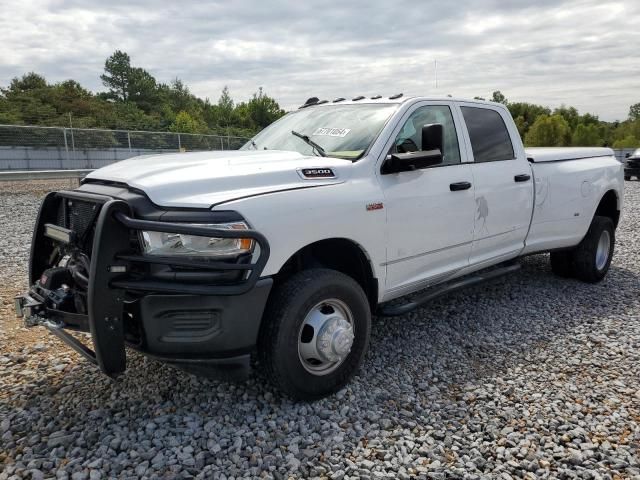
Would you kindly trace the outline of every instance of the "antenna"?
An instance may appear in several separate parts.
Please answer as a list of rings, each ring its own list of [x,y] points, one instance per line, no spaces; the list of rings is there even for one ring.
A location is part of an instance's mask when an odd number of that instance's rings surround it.
[[[437,65],[437,61],[438,60],[434,59],[434,64],[435,82],[435,89],[439,88],[438,87],[438,78]]]

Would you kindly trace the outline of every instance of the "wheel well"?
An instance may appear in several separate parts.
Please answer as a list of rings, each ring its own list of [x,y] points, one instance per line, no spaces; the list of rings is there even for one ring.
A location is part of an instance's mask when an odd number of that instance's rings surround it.
[[[305,269],[322,267],[337,270],[353,278],[363,289],[369,301],[372,312],[377,307],[378,295],[378,282],[374,276],[370,262],[368,258],[361,247],[353,241],[342,238],[333,238],[319,241],[304,247],[291,256],[274,277],[276,284],[282,282],[295,273]]]
[[[616,193],[614,190],[608,190],[605,194],[601,200],[596,210],[595,215],[609,217],[613,222],[615,227],[617,227],[620,215],[620,211],[618,209],[618,201]]]

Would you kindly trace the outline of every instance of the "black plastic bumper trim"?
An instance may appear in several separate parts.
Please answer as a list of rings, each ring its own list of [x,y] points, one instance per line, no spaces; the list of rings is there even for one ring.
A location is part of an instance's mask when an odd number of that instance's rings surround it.
[[[239,381],[244,380],[248,377],[251,370],[251,354],[244,354],[231,357],[222,358],[200,359],[195,359],[169,358],[158,356],[150,355],[150,357],[156,360],[167,363],[172,366],[191,374],[230,381]]]
[[[129,262],[134,262],[154,264],[178,266],[179,267],[189,267],[206,269],[225,270],[247,270],[258,266],[254,263],[244,264],[237,264],[218,262],[214,263],[210,262],[187,260],[181,260],[176,257],[152,256],[122,254],[117,256],[117,259]]]
[[[248,292],[254,285],[241,284],[237,285],[203,285],[179,283],[150,280],[114,280],[109,284],[113,288],[136,291],[157,292],[179,294],[179,293],[199,295],[238,295]]]

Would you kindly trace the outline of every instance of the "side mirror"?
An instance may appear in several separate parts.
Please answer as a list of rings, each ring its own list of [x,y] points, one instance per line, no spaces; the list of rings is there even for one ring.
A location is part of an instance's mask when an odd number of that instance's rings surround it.
[[[629,158],[631,155],[631,153],[626,153],[625,158]]]
[[[444,130],[442,124],[427,124],[422,127],[421,136],[422,134],[422,151],[437,150],[443,153],[444,137]]]
[[[388,174],[422,169],[442,163],[443,159],[440,150],[430,150],[428,151],[421,151],[405,153],[397,153],[389,155],[382,167],[381,172],[383,174]]]
[[[443,150],[443,124],[430,124],[422,127],[422,150],[413,152],[403,153],[395,153],[388,156],[381,170],[381,174],[388,174],[406,171],[410,171],[427,168],[436,165],[443,163],[442,149]]]

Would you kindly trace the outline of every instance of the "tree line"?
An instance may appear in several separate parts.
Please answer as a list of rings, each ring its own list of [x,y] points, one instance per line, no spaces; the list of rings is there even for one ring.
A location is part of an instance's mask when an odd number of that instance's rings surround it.
[[[103,73],[99,76],[107,91],[94,94],[72,79],[57,83],[49,83],[42,75],[32,72],[11,80],[8,87],[0,89],[0,124],[55,126],[72,126],[76,128],[96,128],[214,134],[250,137],[286,113],[278,103],[260,88],[248,101],[235,102],[226,85],[216,103],[196,97],[178,77],[168,84],[159,82],[145,69],[132,65],[128,53],[117,51],[106,60]]]
[[[506,105],[515,121],[520,134],[526,146],[606,146],[614,148],[633,148],[640,147],[640,103],[636,103],[629,108],[628,118],[623,121],[606,122],[589,113],[581,114],[573,107],[561,106],[553,110],[545,106],[524,102],[511,102],[499,91],[494,91],[491,100]],[[474,98],[484,100],[481,96]]]
[[[127,53],[117,50],[106,61],[100,78],[107,91],[92,93],[73,79],[51,84],[41,75],[32,72],[11,80],[8,87],[0,89],[0,124],[25,125],[70,126],[81,128],[97,128],[215,134],[250,137],[283,115],[284,110],[260,88],[248,101],[235,102],[226,86],[216,102],[196,97],[178,77],[169,83],[161,83],[146,70],[133,65]],[[581,114],[574,107],[562,106],[553,110],[545,106],[524,102],[511,102],[499,91],[494,91],[491,100],[506,105],[513,117],[526,146],[609,146],[615,148],[640,148],[640,103],[633,104],[625,121],[606,122],[589,113]]]

